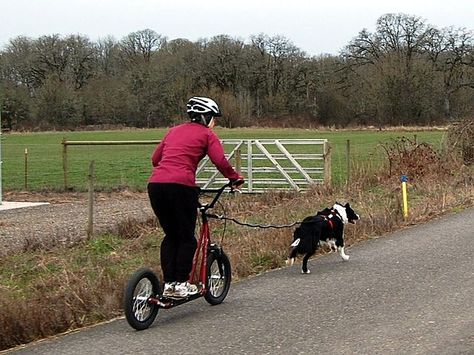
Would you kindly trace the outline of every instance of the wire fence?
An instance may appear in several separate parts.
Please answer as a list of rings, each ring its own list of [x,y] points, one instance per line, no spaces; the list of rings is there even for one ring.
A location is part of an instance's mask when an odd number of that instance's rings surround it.
[[[2,143],[3,153],[3,187],[4,191],[13,190],[27,190],[36,191],[44,189],[49,189],[61,191],[68,189],[83,191],[87,191],[87,179],[89,163],[94,160],[95,166],[95,185],[97,189],[105,189],[128,188],[136,190],[144,190],[151,171],[151,156],[158,141],[147,141],[147,143],[135,145],[83,145],[67,146],[67,171],[66,184],[63,164],[64,152],[62,142],[41,144],[32,142],[17,143],[4,139]],[[343,185],[357,169],[361,169],[368,174],[387,165],[387,157],[380,144],[380,140],[375,138],[370,141],[366,139],[348,139],[342,138],[329,140],[331,152],[331,180],[334,185]],[[439,143],[441,135],[437,135],[430,140]],[[231,152],[232,146],[224,145],[227,153]]]
[[[67,168],[64,167],[64,152],[61,144],[52,145],[28,144],[28,146],[18,145],[6,145],[4,149],[7,153],[3,168],[4,176],[3,186],[5,190],[30,190],[35,191],[44,189],[85,191],[87,186],[88,165],[93,160],[95,164],[95,184],[97,189],[104,189],[127,188],[140,190],[145,188],[147,180],[151,172],[151,156],[156,144],[130,145],[83,145],[69,146],[66,159]],[[368,153],[366,148],[350,145],[350,166],[347,159],[346,147],[331,146],[331,160],[332,182],[336,184],[344,183],[348,175],[348,168],[355,162],[372,166],[380,166],[383,162],[383,156],[381,150]]]
[[[135,189],[144,186],[150,172],[150,159],[153,146],[120,146],[120,148],[109,146],[81,146],[70,150],[68,157],[68,179],[67,188],[81,191],[86,190],[89,161],[95,161],[96,171],[96,187],[101,188],[110,188],[127,187]],[[45,189],[64,190],[63,150],[61,144],[30,144],[26,147],[22,145],[5,145],[8,153],[7,157],[4,161],[4,178],[3,185],[6,190],[38,190]]]

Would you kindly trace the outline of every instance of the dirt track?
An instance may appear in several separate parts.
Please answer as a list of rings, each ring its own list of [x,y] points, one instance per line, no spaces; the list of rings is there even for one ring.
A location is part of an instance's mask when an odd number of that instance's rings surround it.
[[[9,201],[50,202],[48,205],[0,211],[0,257],[15,252],[43,247],[48,248],[58,245],[66,245],[87,238],[87,195],[83,193],[71,193],[61,194],[47,193],[43,194],[17,193],[7,193],[2,200]],[[95,195],[94,204],[94,234],[99,234],[107,232],[116,232],[120,223],[130,218],[141,221],[145,221],[153,216],[146,193],[139,193],[121,192],[119,193],[99,193]]]

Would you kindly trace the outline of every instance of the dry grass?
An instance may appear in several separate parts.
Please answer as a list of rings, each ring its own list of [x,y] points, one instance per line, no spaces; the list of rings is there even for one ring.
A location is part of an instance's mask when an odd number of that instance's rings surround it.
[[[1,260],[0,310],[0,328],[2,332],[0,339],[0,350],[76,328],[106,320],[121,314],[122,294],[125,283],[131,272],[142,266],[148,266],[159,272],[159,249],[161,232],[153,219],[141,225],[130,219],[120,225],[119,236],[101,236],[69,248],[24,253]],[[461,165],[437,175],[439,159],[435,159],[423,149],[409,150],[412,145],[408,144],[407,166],[400,161],[397,169],[373,171],[373,167],[355,166],[350,186],[339,188],[316,186],[306,193],[270,193],[262,195],[238,195],[224,198],[216,212],[247,222],[280,225],[302,220],[306,216],[334,203],[350,201],[362,217],[361,223],[346,228],[346,243],[349,247],[361,240],[379,237],[391,231],[424,221],[447,212],[474,205],[474,185],[472,169]],[[234,280],[284,265],[294,228],[280,229],[259,229],[239,226],[230,222],[215,222],[213,226],[214,239],[222,244],[232,263]],[[409,184],[410,216],[404,220],[401,211],[401,197],[398,168],[404,169],[413,162],[423,161],[425,165]]]

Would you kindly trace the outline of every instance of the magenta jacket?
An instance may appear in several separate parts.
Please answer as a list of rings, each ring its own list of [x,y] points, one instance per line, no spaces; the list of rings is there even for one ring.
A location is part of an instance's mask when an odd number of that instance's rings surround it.
[[[175,183],[196,187],[196,172],[198,164],[207,154],[213,163],[224,176],[229,179],[240,179],[239,174],[235,171],[226,158],[224,154],[224,150],[220,141],[216,134],[210,129],[200,124],[190,122],[171,128],[153,153],[152,158],[153,170],[148,182],[155,183],[155,182],[164,183]]]

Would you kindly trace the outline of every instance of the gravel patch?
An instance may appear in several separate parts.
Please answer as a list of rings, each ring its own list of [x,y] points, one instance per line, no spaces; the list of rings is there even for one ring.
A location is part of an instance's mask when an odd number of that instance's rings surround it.
[[[41,248],[46,249],[61,245],[70,245],[87,238],[88,205],[87,194],[75,193],[58,194],[48,193],[43,194],[17,193],[11,193],[2,198],[6,201],[48,202],[48,205],[44,205],[14,209],[0,211],[0,257],[26,250]],[[120,224],[129,219],[145,222],[154,216],[146,193],[137,193],[122,192],[118,193],[97,193],[94,197],[94,235],[106,233],[116,233]]]

